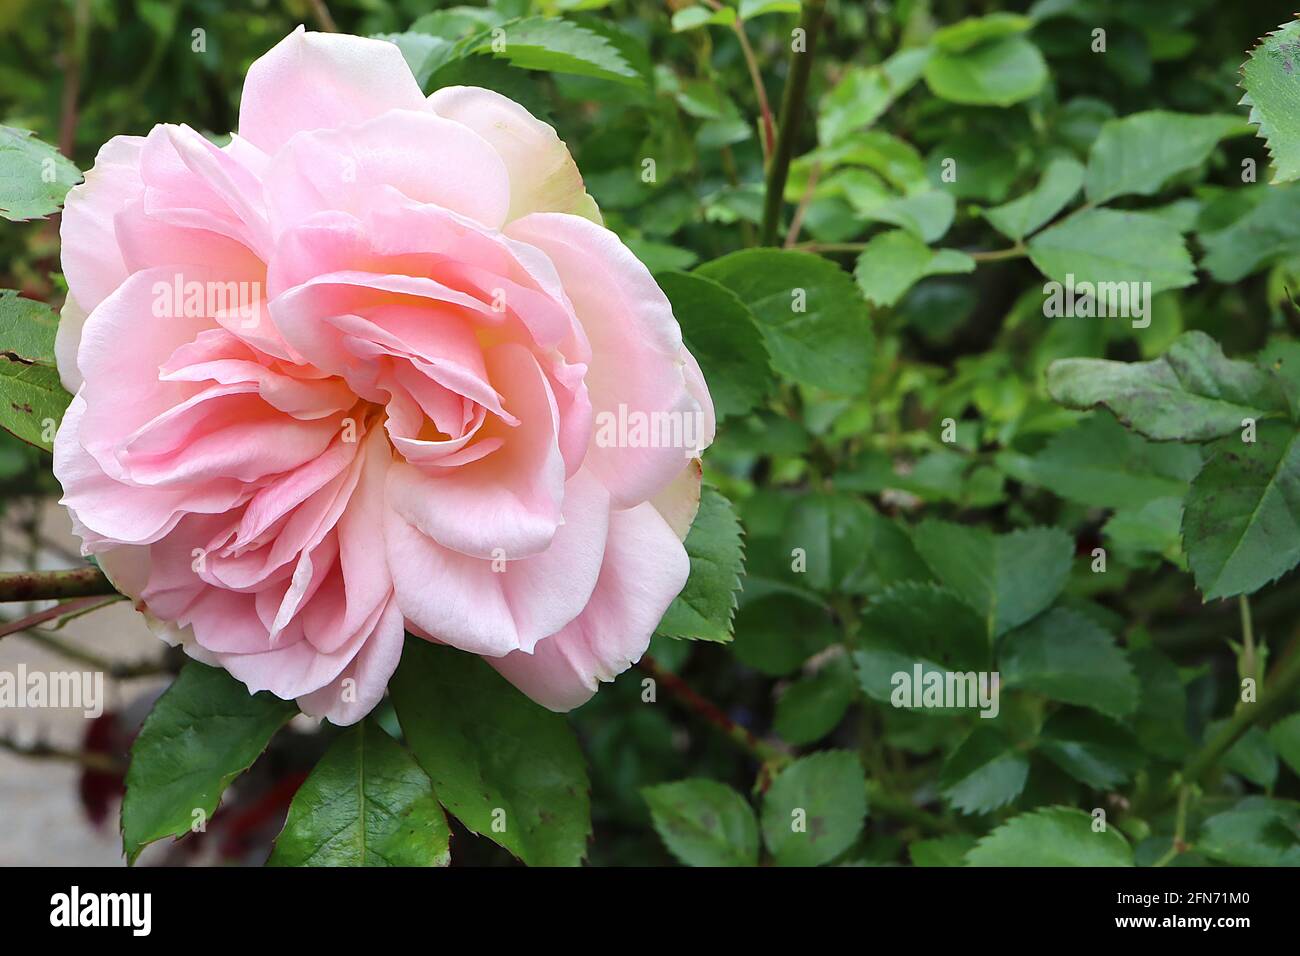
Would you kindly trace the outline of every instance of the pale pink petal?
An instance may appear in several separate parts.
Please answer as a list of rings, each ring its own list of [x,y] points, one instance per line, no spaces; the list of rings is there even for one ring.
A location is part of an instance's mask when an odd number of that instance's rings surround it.
[[[667,607],[686,583],[690,563],[680,541],[655,509],[647,503],[628,510],[612,514],[603,567],[591,601],[575,621],[538,643],[532,655],[521,650],[489,661],[504,676],[541,705],[555,711],[568,711],[586,702],[596,691],[600,681],[611,681],[642,657]]]
[[[239,135],[268,154],[278,150],[296,133],[306,130],[331,129],[350,123],[361,123],[392,109],[427,110],[421,90],[397,46],[389,42],[341,34],[308,33],[301,26],[251,65],[245,80],[240,106]]]
[[[657,494],[679,473],[687,459],[698,453],[704,433],[711,432],[711,419],[689,389],[681,333],[668,300],[643,265],[612,232],[575,216],[540,212],[510,224],[507,234],[544,251],[554,264],[590,342],[592,356],[585,382],[595,415],[596,437],[586,462],[611,490],[616,507],[631,507]],[[631,430],[639,419],[647,423],[646,439],[640,441]],[[613,441],[602,443],[602,423],[613,425]],[[628,422],[627,435],[616,433]],[[652,439],[650,435],[667,435],[666,439]]]
[[[505,223],[511,188],[504,164],[489,144],[468,128],[428,112],[393,110],[355,126],[302,133],[294,137],[276,155],[268,170],[265,186],[276,232],[292,226],[321,211],[338,210],[361,216],[374,204],[376,191],[385,188],[395,189],[414,202],[429,203],[451,210],[488,227],[498,228]]]
[[[389,602],[372,631],[366,637],[356,655],[344,670],[328,685],[296,699],[300,709],[307,715],[324,718],[339,726],[351,725],[369,713],[382,699],[388,683],[400,660],[405,635],[401,613],[395,600]]]
[[[454,86],[438,89],[427,100],[437,114],[462,124],[480,135],[496,149],[509,172],[511,189],[508,219],[515,220],[534,212],[572,213],[600,223],[600,215],[594,200],[586,193],[581,176],[567,147],[551,126],[532,116],[524,107],[494,91],[475,87]]]
[[[608,522],[608,496],[600,482],[583,470],[569,481],[565,494],[564,520],[547,550],[527,559],[495,561],[474,558],[441,547],[390,511],[386,517],[385,532],[388,560],[398,601],[409,623],[429,637],[475,653],[498,656],[520,647],[532,648],[537,641],[563,627],[586,606],[599,574]]]
[[[60,230],[62,267],[72,296],[84,312],[89,313],[126,278],[127,271],[115,237],[114,216],[144,194],[140,174],[140,155],[146,140],[136,136],[119,136],[111,139],[100,149],[94,165],[85,175],[85,182],[72,188],[67,195],[61,218]]]

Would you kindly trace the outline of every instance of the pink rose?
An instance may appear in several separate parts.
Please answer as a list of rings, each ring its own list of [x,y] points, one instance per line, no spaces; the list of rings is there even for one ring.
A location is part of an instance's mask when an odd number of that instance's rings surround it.
[[[70,290],[58,341],[60,371],[75,396],[56,438],[54,467],[82,542],[164,638],[258,690],[266,689],[338,724],[355,722],[379,701],[402,652],[403,630],[483,656],[529,696],[555,711],[575,707],[636,660],[689,572],[682,539],[700,499],[698,452],[713,438],[712,400],[665,297],[642,264],[606,229],[562,140],[517,104],[488,90],[458,86],[424,97],[396,46],[383,41],[302,32],[300,28],[251,66],[243,92],[238,133],[221,149],[187,126],[159,125],[145,137],[115,137],[102,148],[84,184],[71,191],[62,220],[63,264]],[[657,441],[670,425],[687,440]]]

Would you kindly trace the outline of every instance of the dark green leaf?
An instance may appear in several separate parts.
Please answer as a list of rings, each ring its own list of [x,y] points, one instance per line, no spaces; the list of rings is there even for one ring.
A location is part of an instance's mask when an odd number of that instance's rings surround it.
[[[432,782],[439,801],[470,830],[493,840],[532,866],[577,865],[583,859],[591,830],[589,788],[584,758],[566,721],[529,700],[477,656],[408,636],[399,667],[390,682],[390,690],[406,740]]]
[[[753,315],[747,306],[727,288],[700,275],[681,272],[662,272],[655,277],[670,301],[688,347],[701,366],[719,419],[747,412],[762,402],[775,383],[767,351]]]
[[[1265,139],[1274,163],[1274,184],[1300,179],[1300,91],[1297,87],[1295,63],[1300,52],[1300,24],[1293,21],[1282,25],[1278,30],[1262,38],[1242,68],[1244,79],[1242,85],[1247,92],[1240,104],[1250,106],[1250,121],[1259,127],[1259,135]]]
[[[1082,810],[1059,806],[1051,806],[1024,813],[1010,820],[983,838],[967,855],[967,864],[971,866],[1008,866],[1043,867],[1048,866],[1125,867],[1133,865],[1133,852],[1124,837],[1114,828],[1094,829],[1094,819]]]
[[[277,730],[296,713],[296,706],[265,691],[251,696],[244,685],[224,671],[189,660],[168,690],[159,698],[134,741],[121,813],[123,843],[128,862],[133,862],[146,844],[168,836],[180,836],[209,821],[226,787],[255,761]]]
[[[1019,688],[1042,694],[1050,698],[1091,708],[1114,717],[1121,717],[1133,712],[1137,706],[1138,683],[1130,663],[1109,633],[1077,611],[1055,608],[1006,636],[999,655],[999,668],[1005,689]]]
[[[1235,116],[1212,114],[1187,114],[1153,110],[1111,120],[1104,124],[1089,153],[1086,186],[1089,202],[1100,204],[1123,195],[1153,195],[1174,175],[1202,164],[1223,138],[1248,133],[1249,127]]]
[[[45,303],[24,297],[14,290],[0,290],[0,360],[16,361],[21,363],[55,365],[54,343],[59,317]]]
[[[1107,718],[1085,711],[1065,709],[1054,714],[1043,727],[1037,749],[1072,777],[1092,788],[1102,790],[1113,788],[1127,781],[1143,764],[1143,759],[1135,739],[1127,730]]]
[[[370,719],[346,729],[330,747],[294,796],[283,831],[277,839],[268,866],[446,866],[449,862],[450,831],[429,779],[405,749]]]
[[[1050,605],[1064,586],[1073,556],[1073,542],[1063,530],[1052,528],[1022,529],[1000,536],[987,530],[928,519],[914,530],[913,539],[919,552],[941,582],[977,611],[991,636],[998,636],[1030,619]]]
[[[1091,283],[1098,301],[1117,302],[1126,315],[1135,316],[1134,299],[1140,297],[1149,309],[1148,295],[1193,284],[1195,280],[1193,263],[1179,230],[1162,218],[1138,212],[1123,212],[1106,208],[1083,209],[1034,236],[1028,243],[1028,253],[1035,266],[1047,277],[1063,285],[1071,282],[1077,291],[1083,283]],[[1132,288],[1131,283],[1149,283],[1149,291]]]
[[[781,771],[765,795],[761,816],[764,841],[779,866],[816,866],[829,862],[853,844],[862,829],[867,811],[865,775],[856,755],[843,751],[823,751],[796,760]]]
[[[1260,419],[1285,415],[1288,406],[1276,379],[1250,363],[1227,359],[1218,344],[1204,332],[1190,331],[1179,337],[1162,358],[1148,362],[1128,363],[1094,359],[1068,359],[1055,362],[1047,369],[1047,388],[1056,402],[1079,409],[1105,405],[1125,424],[1154,440],[1204,441],[1242,430],[1244,418]]]
[[[1255,442],[1243,442],[1237,437],[1225,437],[1215,444],[1211,458],[1192,484],[1185,503],[1182,531],[1189,565],[1206,600],[1253,592],[1281,576],[1300,562],[1300,437],[1290,425],[1266,421],[1257,428]]]
[[[53,147],[34,137],[31,131],[0,125],[0,217],[19,222],[48,216],[60,210],[68,190],[82,180],[80,170]]]
[[[786,741],[795,745],[811,744],[830,733],[842,720],[854,696],[855,684],[852,667],[846,657],[836,657],[815,673],[798,679],[787,688],[777,702],[773,726],[777,734]]]
[[[1015,800],[1024,788],[1030,764],[1024,753],[1016,749],[1002,733],[982,721],[945,761],[939,779],[940,790],[953,807],[965,814],[989,813]]]
[[[641,792],[649,805],[654,826],[667,847],[678,859],[690,866],[713,867],[755,866],[758,862],[759,835],[754,813],[747,801],[731,787],[706,779],[693,779],[643,788]]]
[[[733,617],[736,606],[736,595],[744,569],[744,552],[739,521],[729,500],[711,487],[703,487],[699,510],[685,540],[685,547],[691,562],[690,576],[684,589],[668,608],[657,631],[667,637],[720,642],[729,642],[733,636]]]
[[[698,267],[696,272],[731,289],[751,308],[761,327],[775,370],[798,381],[836,392],[857,393],[865,389],[872,351],[872,335],[865,306],[853,280],[832,262],[803,252],[768,249],[752,249],[733,253]]]

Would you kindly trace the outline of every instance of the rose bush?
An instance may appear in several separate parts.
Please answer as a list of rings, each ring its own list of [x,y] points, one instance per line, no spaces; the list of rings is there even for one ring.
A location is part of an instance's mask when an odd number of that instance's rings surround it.
[[[186,125],[158,125],[145,137],[115,136],[67,201],[60,234],[69,294],[57,340],[58,370],[74,397],[56,437],[54,468],[83,544],[169,643],[341,725],[359,720],[380,700],[401,653],[404,630],[485,657],[513,683],[551,710],[571,709],[639,658],[690,568],[681,542],[699,504],[701,449],[714,433],[711,398],[664,295],[645,268],[601,222],[571,156],[555,131],[509,99],[484,89],[450,86],[425,98],[396,45],[298,29],[250,67],[240,103],[239,132],[220,148]],[[596,439],[601,413],[695,423],[696,443]]]

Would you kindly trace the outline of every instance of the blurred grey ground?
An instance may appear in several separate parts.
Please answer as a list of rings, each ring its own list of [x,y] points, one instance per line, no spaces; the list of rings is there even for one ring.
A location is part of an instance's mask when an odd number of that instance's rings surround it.
[[[102,827],[93,826],[82,807],[78,786],[80,766],[59,759],[32,759],[0,749],[0,865],[59,865],[104,866],[124,865],[117,825],[117,805],[115,800]],[[161,657],[166,645],[153,636],[127,602],[121,602],[68,622],[57,637],[111,662],[137,662]],[[79,751],[90,722],[80,709],[0,709],[0,737],[26,745],[41,742],[61,750]],[[14,672],[21,662],[29,671],[84,671],[92,668],[46,649],[21,633],[0,639],[0,671]],[[39,550],[36,563],[43,568],[68,568],[79,547],[70,530],[70,522],[63,509],[51,501],[42,505],[39,537],[50,545]],[[32,515],[30,502],[15,502],[0,519],[0,570],[18,570],[28,566],[31,537],[27,531]],[[166,677],[149,677],[120,681],[104,676],[104,710],[114,710],[147,695],[154,695],[169,682]],[[15,618],[50,605],[7,605],[0,608],[7,618]]]

